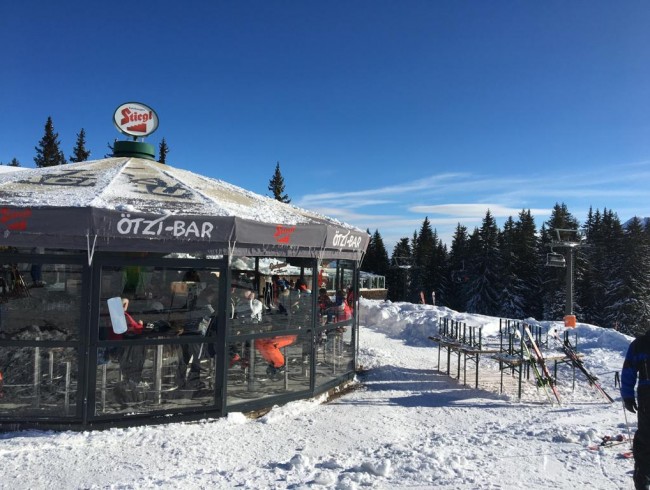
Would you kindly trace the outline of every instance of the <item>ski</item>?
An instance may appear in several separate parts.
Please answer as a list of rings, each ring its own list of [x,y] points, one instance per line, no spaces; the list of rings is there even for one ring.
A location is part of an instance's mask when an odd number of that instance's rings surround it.
[[[551,335],[559,342],[566,356],[571,360],[572,364],[580,370],[586,377],[590,385],[594,387],[598,391],[612,404],[615,400],[608,394],[607,394],[598,381],[598,378],[589,372],[584,365],[583,361],[580,358],[576,350],[571,344],[567,337],[563,341],[555,329]]]
[[[598,451],[601,449],[607,449],[605,448],[615,447],[625,443],[628,441],[609,441],[609,442],[598,444],[588,446],[588,449],[592,451]]]
[[[604,436],[599,444],[596,444],[588,446],[588,450],[597,451],[601,449],[601,448],[605,448],[617,446],[628,442],[627,436],[623,434],[620,434],[616,436]]]
[[[535,357],[528,347],[528,346],[517,328],[514,332],[516,337],[520,340],[523,352],[529,360],[529,364],[532,366],[534,375],[536,379],[536,384],[538,388],[541,387],[543,388],[548,398],[550,403],[553,404],[553,400],[549,392],[547,387],[549,380],[545,378],[542,372],[540,371]]]
[[[549,371],[542,353],[537,344],[528,325],[524,325],[524,330],[527,336],[536,358],[536,360],[554,395],[560,405],[561,405],[560,395],[555,385],[555,383]]]

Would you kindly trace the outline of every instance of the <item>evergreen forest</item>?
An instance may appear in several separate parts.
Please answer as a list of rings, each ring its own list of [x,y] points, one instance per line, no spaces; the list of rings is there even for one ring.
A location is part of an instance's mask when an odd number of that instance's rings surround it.
[[[578,321],[615,329],[631,335],[641,334],[650,328],[650,227],[646,219],[634,218],[622,224],[615,212],[606,209],[602,211],[590,209],[585,223],[580,225],[564,204],[555,204],[549,219],[538,229],[529,210],[522,210],[516,218],[509,217],[500,230],[491,212],[487,211],[480,226],[471,231],[461,224],[457,225],[449,248],[440,240],[427,217],[413,236],[400,239],[389,257],[379,231],[373,233],[361,267],[365,271],[385,276],[389,301],[420,302],[422,297],[431,304],[434,291],[436,305],[449,307],[455,310],[513,319],[562,320],[566,313],[576,314]],[[567,311],[568,295],[572,308]]]

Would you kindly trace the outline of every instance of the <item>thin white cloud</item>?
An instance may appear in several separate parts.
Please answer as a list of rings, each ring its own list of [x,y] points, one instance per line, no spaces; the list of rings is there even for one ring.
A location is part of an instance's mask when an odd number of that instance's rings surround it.
[[[324,215],[334,217],[340,220],[352,223],[358,223],[367,220],[378,220],[386,222],[396,223],[400,221],[401,217],[397,215],[388,215],[360,213],[354,212],[348,208],[334,207],[312,207],[311,210]]]
[[[416,213],[438,215],[451,215],[460,218],[483,218],[489,209],[493,217],[505,217],[516,216],[521,212],[522,208],[515,208],[493,203],[476,203],[462,204],[427,205],[422,205],[410,207],[409,211]],[[532,215],[549,215],[552,209],[539,209],[531,209]]]
[[[296,205],[305,208],[314,209],[317,207],[333,206],[341,208],[345,207],[350,208],[370,207],[375,206],[386,205],[399,202],[398,200],[376,199],[362,199],[352,196],[349,197],[343,196],[308,201],[303,197],[296,201]]]
[[[360,191],[334,192],[315,194],[308,194],[300,198],[300,206],[312,203],[323,202],[330,202],[338,199],[355,198],[366,198],[370,196],[380,196],[408,194],[417,191],[427,191],[431,189],[440,189],[452,184],[455,180],[462,181],[461,179],[468,178],[470,174],[451,173],[445,174],[435,175],[402,184],[382,187],[374,189],[368,189]]]

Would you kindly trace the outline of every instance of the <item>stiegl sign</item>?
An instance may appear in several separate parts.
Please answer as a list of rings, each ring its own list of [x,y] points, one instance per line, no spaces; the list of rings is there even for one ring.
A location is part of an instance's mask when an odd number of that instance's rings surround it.
[[[121,105],[117,108],[114,114],[114,123],[118,130],[124,134],[136,137],[144,137],[149,135],[155,131],[158,127],[158,117],[155,111],[146,105],[138,102],[130,102]]]

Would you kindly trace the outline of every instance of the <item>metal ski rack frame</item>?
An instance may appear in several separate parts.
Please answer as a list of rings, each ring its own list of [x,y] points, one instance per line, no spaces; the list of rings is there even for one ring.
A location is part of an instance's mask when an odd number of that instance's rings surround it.
[[[549,334],[544,332],[542,326],[529,324],[519,320],[505,319],[500,319],[499,328],[499,345],[484,344],[481,326],[469,326],[465,323],[447,318],[442,318],[439,322],[437,335],[427,337],[438,344],[438,370],[444,372],[447,376],[451,376],[452,353],[457,354],[455,378],[460,381],[462,372],[462,384],[467,386],[467,362],[474,362],[475,388],[479,386],[479,366],[480,356],[486,354],[499,363],[500,377],[500,394],[504,393],[504,372],[510,370],[511,376],[517,378],[517,397],[521,401],[523,381],[531,379],[532,360],[525,355],[521,342],[525,339],[523,327],[528,326],[538,347],[549,348]],[[576,379],[576,367],[569,357],[563,353],[559,355],[545,355],[544,358],[547,363],[553,362],[552,377],[553,383],[557,382],[558,364],[570,364],[572,371],[572,389],[575,389]],[[443,348],[446,352],[446,370],[442,371],[441,366]],[[571,344],[577,354],[578,336],[574,332],[574,340]],[[570,332],[565,331],[563,337],[566,342],[569,338]]]
[[[504,390],[504,383],[503,374],[505,370],[510,369],[512,377],[517,373],[518,383],[518,398],[521,399],[522,393],[522,388],[523,368],[525,361],[521,345],[522,325],[517,321],[505,319],[500,319],[499,327],[500,339],[500,351],[492,357],[499,362],[500,378],[500,395]],[[526,366],[527,379],[530,375],[529,366]],[[516,330],[520,335],[516,335]]]
[[[457,370],[456,377],[460,382],[461,372],[461,359],[462,357],[463,384],[467,386],[467,365],[468,359],[475,364],[475,387],[478,388],[479,380],[479,363],[480,355],[485,354],[494,354],[500,351],[488,348],[482,343],[482,326],[468,326],[466,323],[453,320],[445,317],[439,325],[438,335],[428,338],[438,344],[438,368],[440,371],[441,352],[444,347],[446,350],[446,375],[450,377],[451,356],[453,351],[457,353]]]
[[[525,325],[528,325],[538,346],[548,347],[548,337],[544,338],[541,326],[527,324],[518,320],[500,319],[500,332],[501,352],[491,357],[499,362],[499,366],[501,373],[500,393],[503,393],[503,372],[509,368],[513,377],[517,372],[518,384],[518,398],[521,399],[522,395],[522,383],[523,379],[529,380],[531,375],[531,360],[525,357],[521,343],[524,338],[523,330]],[[558,363],[570,362],[566,356],[561,356],[545,356],[545,361],[553,361],[553,382],[557,382],[557,369]],[[575,385],[575,366],[573,366],[573,379]],[[517,331],[519,335],[514,332]]]

